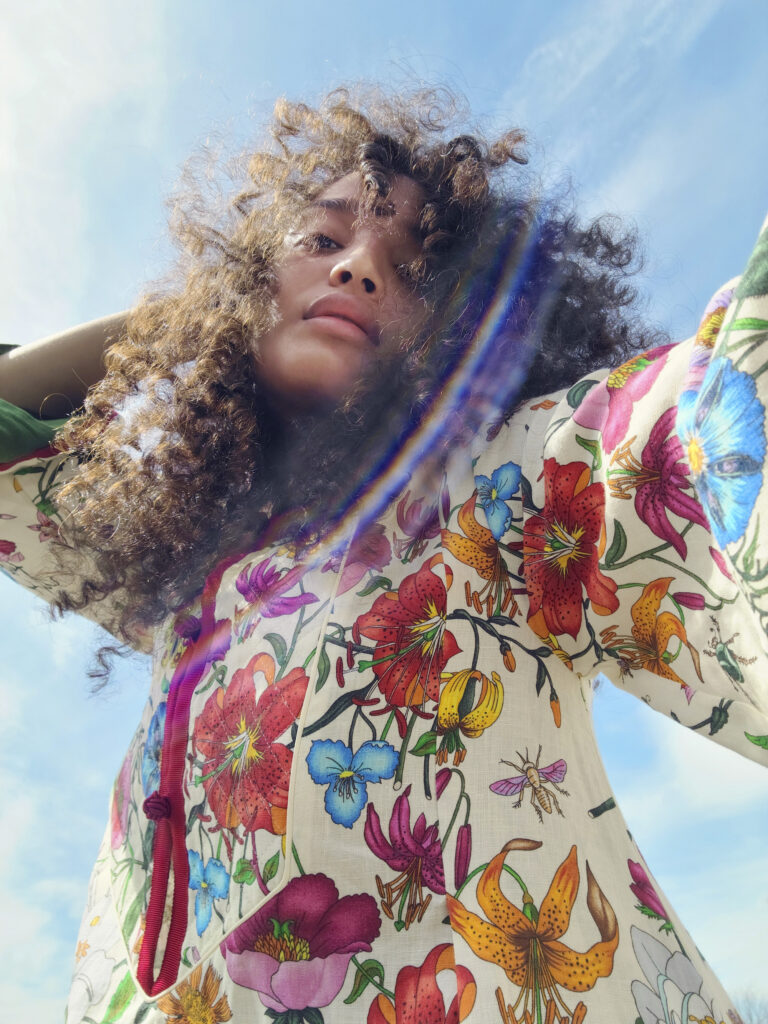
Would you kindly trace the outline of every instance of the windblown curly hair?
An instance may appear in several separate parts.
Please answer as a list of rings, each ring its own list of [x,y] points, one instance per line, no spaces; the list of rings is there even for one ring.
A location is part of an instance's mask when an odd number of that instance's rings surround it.
[[[525,275],[503,327],[512,344],[524,345],[535,334],[537,345],[522,397],[562,387],[592,368],[616,363],[652,340],[631,310],[635,295],[627,280],[635,268],[635,239],[608,218],[581,227],[568,208],[538,199],[522,171],[524,134],[512,130],[489,144],[476,134],[451,134],[457,108],[449,93],[422,92],[395,99],[375,90],[354,97],[340,89],[315,108],[282,100],[275,107],[270,141],[242,162],[245,177],[223,210],[210,208],[199,193],[178,198],[173,209],[172,227],[181,251],[181,283],[145,296],[129,315],[124,333],[106,353],[106,375],[60,436],[60,446],[81,456],[80,468],[59,497],[69,543],[89,567],[58,601],[59,610],[82,609],[110,597],[118,610],[111,627],[125,641],[193,598],[221,556],[259,543],[268,527],[300,546],[318,532],[318,508],[329,521],[384,452],[415,426],[441,383],[468,345],[495,288],[493,254],[520,235],[530,239]],[[285,446],[285,427],[274,417],[258,377],[259,337],[275,324],[276,269],[284,239],[308,204],[331,183],[352,172],[361,174],[366,203],[385,200],[395,174],[411,176],[425,195],[418,226],[423,246],[411,272],[434,315],[419,337],[407,341],[388,375],[390,389],[366,380],[335,412],[302,419],[303,446]]]

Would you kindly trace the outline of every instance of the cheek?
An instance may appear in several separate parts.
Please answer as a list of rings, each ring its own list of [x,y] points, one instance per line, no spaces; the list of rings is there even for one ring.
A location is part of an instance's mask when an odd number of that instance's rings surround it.
[[[418,298],[409,295],[396,298],[383,313],[382,320],[382,337],[383,345],[389,352],[393,352],[403,345],[408,348],[420,339],[431,318],[431,314],[426,302]]]

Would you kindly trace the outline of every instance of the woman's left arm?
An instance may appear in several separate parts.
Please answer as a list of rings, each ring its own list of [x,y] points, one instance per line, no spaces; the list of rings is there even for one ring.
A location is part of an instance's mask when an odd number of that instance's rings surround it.
[[[600,672],[659,711],[752,759],[768,763],[768,506],[766,463],[768,442],[768,228],[761,235],[743,276],[721,289],[707,307],[695,338],[678,345],[665,345],[636,356],[615,370],[589,374],[566,393],[526,403],[482,454],[475,470],[493,482],[493,468],[519,459],[522,514],[499,539],[504,557],[523,579],[519,616],[535,634],[531,641],[545,645],[580,676],[594,677]]]

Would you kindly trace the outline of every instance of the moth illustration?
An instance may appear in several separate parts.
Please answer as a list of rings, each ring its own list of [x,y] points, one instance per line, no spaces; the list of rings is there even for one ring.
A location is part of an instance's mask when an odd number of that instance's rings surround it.
[[[527,747],[525,757],[516,751],[520,764],[502,759],[502,763],[509,765],[522,774],[510,778],[500,780],[490,785],[491,791],[502,796],[511,796],[519,793],[517,802],[512,806],[521,807],[526,787],[530,787],[531,803],[540,821],[543,821],[542,811],[551,815],[553,805],[559,815],[564,817],[554,790],[566,797],[570,794],[559,785],[564,779],[567,771],[567,762],[562,758],[543,768],[539,767],[542,748],[540,744],[535,761],[530,760]]]

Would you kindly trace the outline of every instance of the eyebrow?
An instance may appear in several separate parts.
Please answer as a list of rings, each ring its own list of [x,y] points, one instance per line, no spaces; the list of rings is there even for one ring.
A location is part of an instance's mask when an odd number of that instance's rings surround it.
[[[318,208],[350,215],[357,217],[360,213],[360,205],[356,199],[348,198],[318,198],[309,203],[309,209]],[[394,203],[389,202],[373,206],[374,217],[393,217],[398,213]],[[423,240],[419,232],[417,224],[415,223],[408,227],[408,233],[419,246],[423,245]]]

